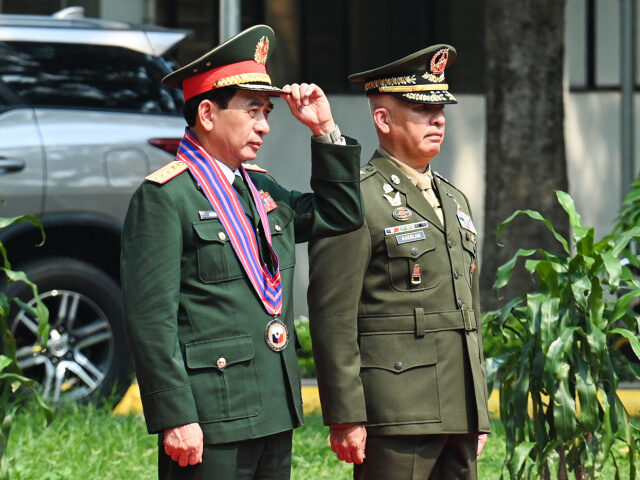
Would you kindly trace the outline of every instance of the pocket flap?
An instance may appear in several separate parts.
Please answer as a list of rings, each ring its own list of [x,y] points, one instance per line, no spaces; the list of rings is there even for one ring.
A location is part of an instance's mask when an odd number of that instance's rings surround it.
[[[375,334],[360,336],[361,367],[366,368],[378,368],[397,373],[401,373],[412,368],[436,364],[437,360],[435,334],[428,334],[423,337],[417,337],[413,334]]]
[[[268,217],[272,236],[277,235],[281,235],[294,217],[294,211],[285,204],[281,204],[275,209],[270,212],[269,213]]]
[[[244,335],[240,336],[230,337],[214,340],[209,340],[196,342],[185,345],[187,366],[194,369],[201,368],[211,368],[224,369],[230,365],[247,361],[254,357],[254,351],[251,335]],[[224,358],[224,362],[218,361]]]
[[[476,236],[472,233],[465,230],[461,228],[460,230],[462,246],[466,250],[473,256],[475,257],[477,253]]]
[[[402,234],[386,236],[385,240],[388,254],[388,258],[417,258],[427,252],[435,249],[435,245],[433,237],[429,229],[420,229]]]
[[[197,235],[201,240],[208,241],[216,241],[222,243],[228,241],[228,236],[223,226],[219,221],[213,220],[202,222],[193,222],[193,227]]]

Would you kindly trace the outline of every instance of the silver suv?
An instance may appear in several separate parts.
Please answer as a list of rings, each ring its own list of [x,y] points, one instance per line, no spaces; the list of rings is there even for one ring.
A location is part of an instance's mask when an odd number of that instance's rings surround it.
[[[40,295],[50,311],[51,334],[47,350],[33,351],[37,325],[24,311],[15,313],[9,324],[17,339],[19,361],[25,373],[42,383],[45,395],[54,400],[90,401],[103,395],[120,394],[131,382],[131,367],[123,334],[119,280],[120,228],[131,194],[145,175],[171,160],[185,128],[180,95],[161,86],[160,81],[173,67],[165,56],[188,32],[84,18],[81,10],[72,7],[52,16],[0,15],[0,201],[0,218],[32,213],[42,219],[47,241],[39,248],[39,231],[24,224],[0,231],[0,236],[15,270],[23,270],[39,287]],[[4,286],[6,292],[27,302],[33,301],[25,284],[17,283]],[[162,228],[162,218],[158,218],[158,228]]]

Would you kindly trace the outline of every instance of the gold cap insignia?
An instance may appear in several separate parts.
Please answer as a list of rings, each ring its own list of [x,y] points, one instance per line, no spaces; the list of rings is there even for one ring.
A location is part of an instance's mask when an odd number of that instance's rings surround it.
[[[265,65],[267,59],[269,47],[269,40],[266,36],[262,36],[256,46],[256,49],[254,57],[255,62]]]
[[[431,59],[430,66],[430,72],[436,75],[439,75],[443,73],[447,64],[449,52],[449,48],[445,48],[438,51]]]

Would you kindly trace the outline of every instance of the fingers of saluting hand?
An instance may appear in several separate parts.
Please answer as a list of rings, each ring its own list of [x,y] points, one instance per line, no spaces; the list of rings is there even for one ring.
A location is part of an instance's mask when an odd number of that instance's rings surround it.
[[[316,85],[312,83],[310,84],[305,83],[299,84],[283,85],[282,90],[286,93],[290,94],[282,97],[291,106],[299,107],[302,106],[308,106],[310,103],[310,99],[320,96],[322,93],[321,89]]]

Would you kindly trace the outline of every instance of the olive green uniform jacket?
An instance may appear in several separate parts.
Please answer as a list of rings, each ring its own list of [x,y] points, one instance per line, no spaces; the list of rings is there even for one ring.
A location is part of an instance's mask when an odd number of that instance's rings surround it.
[[[285,190],[268,174],[248,171],[256,188],[269,193],[277,205],[268,215],[274,249],[279,259],[283,296],[282,321],[287,325],[291,341],[281,353],[270,350],[265,343],[265,327],[272,318],[266,311],[243,269],[218,218],[201,220],[199,211],[211,211],[212,207],[187,169],[163,185],[145,181],[133,195],[123,228],[121,267],[126,330],[139,386],[148,432],[157,434],[167,428],[198,422],[203,429],[205,444],[227,443],[278,433],[301,425],[303,421],[300,383],[295,348],[292,293],[295,258],[295,242],[355,229],[362,224],[362,210],[359,192],[360,145],[348,138],[346,147],[312,141],[312,194]],[[253,218],[253,225],[258,229],[258,219]],[[244,203],[245,212],[252,210]]]
[[[441,177],[434,176],[445,220],[443,228],[433,208],[400,169],[377,153],[361,170],[361,191],[365,206],[365,222],[361,228],[347,234],[310,242],[310,284],[308,294],[311,332],[323,415],[326,425],[365,421],[369,435],[397,435],[484,432],[489,431],[486,387],[481,338],[476,236],[459,221],[457,209],[470,217],[471,213],[466,196]],[[391,199],[398,191],[401,205],[396,214],[411,210],[410,218],[398,221],[392,213],[397,209],[382,195],[392,186]],[[422,221],[418,229],[384,232],[388,228],[409,226]]]

